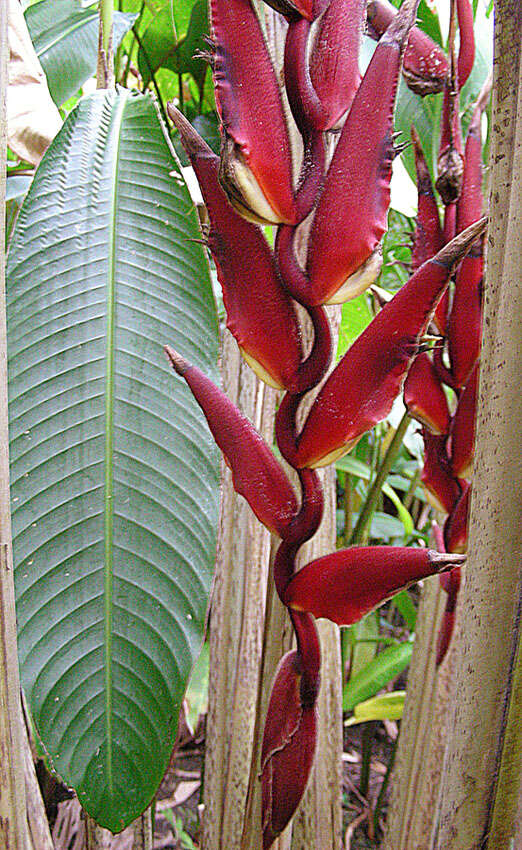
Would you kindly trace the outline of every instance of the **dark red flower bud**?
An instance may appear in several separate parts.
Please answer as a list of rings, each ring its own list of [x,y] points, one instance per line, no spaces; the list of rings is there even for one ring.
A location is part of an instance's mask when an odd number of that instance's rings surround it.
[[[445,547],[448,552],[457,553],[463,553],[467,551],[468,529],[468,524],[471,493],[471,485],[466,481],[460,478],[460,484],[462,491],[444,525],[444,533]]]
[[[412,416],[421,422],[434,434],[446,434],[450,424],[450,415],[446,396],[437,372],[430,357],[427,353],[423,352],[416,356],[407,375],[404,386],[404,402]]]
[[[408,547],[374,546],[368,547],[355,547],[338,551],[313,561],[301,569],[291,580],[284,595],[284,602],[294,610],[311,612],[316,618],[325,617],[340,625],[349,625],[355,622],[399,591],[422,579],[459,564],[463,556],[442,554],[426,549]]]
[[[272,688],[263,737],[261,761],[262,807],[263,850],[267,850],[287,825],[294,814],[305,791],[314,758],[316,742],[316,717],[315,700],[303,700],[301,691],[302,675],[301,659],[297,652],[293,651],[283,657],[277,670]]]
[[[417,27],[413,27],[404,56],[403,73],[408,86],[416,93],[422,96],[442,91],[448,70],[448,62],[444,51],[421,30]],[[370,37],[378,38],[382,35],[397,14],[396,8],[385,0],[369,0],[367,11]]]
[[[377,247],[387,227],[387,215],[390,199],[390,180],[394,153],[393,136],[393,114],[402,55],[416,12],[418,0],[407,0],[379,43],[354,99],[325,180],[325,186],[317,207],[311,231],[306,275],[294,282],[291,276],[284,275],[293,294],[304,303],[313,305],[342,302],[360,293],[376,279],[382,261]]]
[[[436,510],[450,514],[460,495],[461,489],[458,480],[454,477],[446,449],[446,435],[436,436],[425,430],[423,433],[425,449],[425,457],[423,470],[421,476],[421,481],[425,489],[428,500]]]
[[[418,351],[418,344],[435,306],[449,280],[454,266],[468,249],[478,232],[473,226],[424,264],[383,308],[353,344],[332,373],[317,396],[298,439],[294,465],[298,467],[314,467],[326,465],[343,455],[355,444],[362,434],[387,416],[395,398],[400,391],[411,361]],[[485,227],[485,219],[478,229]]]
[[[265,222],[296,223],[298,219],[293,190],[291,149],[280,91],[260,23],[250,0],[210,0],[213,36],[215,41],[213,63],[216,103],[223,124],[223,140],[220,178],[231,202],[241,214]]]
[[[415,271],[427,260],[434,256],[448,240],[443,240],[443,235],[440,223],[438,208],[434,193],[431,179],[418,134],[412,125],[411,134],[415,155],[418,195],[418,208],[411,263],[411,272]]]
[[[277,388],[293,389],[302,358],[300,329],[293,303],[282,283],[275,267],[274,257],[259,227],[245,220],[230,206],[218,180],[219,160],[182,114],[169,104],[169,113],[180,132],[182,141],[196,173],[210,219],[209,246],[215,262],[227,315],[227,326],[235,338],[248,363],[264,381]]]
[[[252,425],[222,392],[196,367],[189,364],[167,345],[165,351],[175,371],[184,378],[205,415],[211,431],[231,470],[235,490],[245,498],[259,520],[270,530],[284,537],[285,531],[299,511],[294,490],[278,462],[262,438]]]
[[[453,473],[457,478],[471,478],[474,452],[476,410],[479,373],[479,365],[477,364],[459,398],[457,407],[452,421],[450,430],[451,462]]]

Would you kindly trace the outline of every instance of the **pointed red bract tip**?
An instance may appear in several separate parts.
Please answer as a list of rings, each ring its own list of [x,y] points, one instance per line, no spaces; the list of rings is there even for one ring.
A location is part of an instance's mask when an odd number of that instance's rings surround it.
[[[477,364],[459,398],[458,404],[450,428],[451,461],[452,469],[455,476],[461,478],[467,478],[471,477],[474,452],[476,411],[479,374],[479,364]]]
[[[414,20],[417,3],[407,0],[378,45],[353,101],[326,177],[323,192],[317,206],[311,231],[307,264],[309,283],[306,293],[306,303],[314,305],[328,303],[356,272],[361,269],[375,251],[387,227],[387,215],[390,199],[390,184],[394,152],[393,137],[393,115],[403,48]],[[365,287],[369,286],[378,274],[380,266],[374,265],[372,274],[364,274]]]
[[[447,434],[450,422],[450,415],[446,396],[439,378],[429,354],[422,352],[414,360],[407,375],[404,387],[404,402],[412,416],[421,422],[434,434]]]
[[[362,42],[365,0],[332,0],[318,24],[319,28],[310,57],[310,74],[312,85],[324,109],[324,121],[318,129],[325,130],[335,127],[343,116],[350,108],[361,79],[358,64],[359,49]]]
[[[446,442],[447,438],[445,435],[437,436],[424,429],[423,433],[425,449],[424,467],[421,476],[421,481],[425,489],[429,501],[436,510],[449,514],[459,498],[461,490],[458,480],[454,477],[446,449]]]
[[[198,368],[187,363],[170,348],[166,347],[167,354],[174,368],[185,380],[206,417],[209,427],[231,470],[235,490],[245,498],[257,517],[267,528],[283,537],[298,511],[297,499],[293,488],[278,462],[263,439],[251,424],[232,403]]]
[[[182,356],[171,347],[165,344],[164,350],[171,365],[178,375],[183,376],[189,367],[190,365]]]
[[[216,103],[222,122],[224,133],[221,164],[221,179],[230,201],[240,213],[266,223],[297,223],[297,214],[293,190],[291,149],[280,91],[259,20],[250,0],[210,0],[213,37],[215,41],[213,63]]]
[[[316,712],[314,704],[303,704],[301,696],[301,684],[302,676],[300,660],[297,652],[291,651],[281,660],[274,679],[264,730],[261,759],[263,850],[267,850],[293,817],[306,788],[314,758],[316,742]]]
[[[332,373],[317,396],[299,436],[294,460],[298,467],[314,467],[327,465],[342,456],[355,444],[362,434],[387,416],[395,398],[399,393],[412,360],[418,351],[419,340],[427,325],[430,317],[450,278],[454,266],[468,249],[483,223],[469,228],[422,266],[383,308],[353,344]]]
[[[404,56],[403,67],[403,74],[410,89],[422,96],[442,91],[448,70],[448,63],[447,58],[442,48],[431,39],[421,30],[415,26],[411,31]],[[379,38],[386,30],[390,23],[397,16],[397,9],[385,0],[369,0],[367,12],[370,33],[372,37]]]
[[[284,597],[285,604],[294,609],[311,613],[317,618],[325,617],[340,625],[349,625],[355,622],[399,591],[413,583],[455,565],[454,557],[419,548],[382,546],[373,547],[355,547],[335,552],[311,562],[301,569],[288,584]]]
[[[475,49],[474,26],[473,9],[470,0],[457,0],[457,14],[459,29],[459,35],[460,41],[457,66],[459,86],[462,90],[470,75],[474,64],[475,56]]]
[[[218,180],[219,161],[181,113],[169,106],[169,113],[179,130],[182,141],[196,173],[207,209],[210,225],[208,243],[215,262],[227,316],[227,326],[235,338],[246,360],[261,378],[275,388],[294,389],[303,356],[299,323],[291,297],[283,285],[275,266],[274,256],[259,227],[245,220],[229,204]]]
[[[435,197],[431,179],[418,134],[412,125],[411,133],[415,156],[418,194],[418,208],[411,263],[411,271],[413,272],[440,250],[444,243],[443,235],[439,217],[438,207]]]
[[[460,484],[462,488],[462,493],[453,508],[445,523],[444,530],[444,534],[445,546],[448,552],[462,554],[467,551],[468,533],[468,524],[471,494],[471,485],[466,481],[460,478]]]

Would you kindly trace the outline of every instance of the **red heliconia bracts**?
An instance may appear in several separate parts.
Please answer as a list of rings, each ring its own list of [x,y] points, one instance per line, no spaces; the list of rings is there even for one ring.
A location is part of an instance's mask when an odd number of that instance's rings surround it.
[[[415,92],[422,96],[442,91],[448,71],[448,62],[444,51],[423,32],[417,27],[413,27],[404,56],[403,67],[403,74],[409,87]],[[369,0],[367,11],[370,36],[379,39],[397,14],[397,9],[386,0]]]
[[[210,220],[209,245],[215,262],[227,315],[227,326],[235,338],[247,361],[261,378],[276,388],[293,389],[297,380],[302,354],[300,330],[294,307],[288,292],[283,286],[276,269],[273,255],[260,229],[237,214],[228,202],[218,180],[219,159],[199,136],[182,114],[169,106],[169,113],[178,128],[185,148],[196,173]],[[247,255],[250,262],[244,263]]]
[[[223,143],[221,162],[221,179],[231,202],[243,215],[267,222],[297,223],[298,217],[293,188],[291,148],[280,90],[259,20],[249,0],[211,0],[210,4],[214,45],[213,67],[216,103],[222,121]]]
[[[436,304],[448,282],[455,264],[460,260],[485,224],[485,221],[471,227],[422,266],[384,307],[352,345],[323,386],[312,407],[298,439],[294,462],[297,467],[315,467],[329,464],[347,452],[365,432],[387,416],[397,395],[400,391],[409,367],[418,350],[418,344]]]
[[[427,353],[423,352],[416,356],[408,373],[404,386],[404,402],[411,415],[424,425],[434,434],[446,434],[450,424],[450,414],[447,399],[441,382],[431,359]]]
[[[449,516],[447,517],[444,528],[444,538],[446,551],[453,553],[464,553],[467,549],[469,508],[471,495],[471,487],[468,481],[460,480],[462,491]]]
[[[456,410],[452,420],[450,429],[451,461],[453,473],[457,478],[469,478],[471,474],[474,450],[476,409],[478,388],[479,368],[477,364],[459,398]]]
[[[411,271],[415,272],[424,262],[434,256],[448,240],[444,240],[442,229],[440,223],[439,213],[430,175],[417,131],[412,125],[411,134],[415,155],[418,195],[418,208],[411,263]]]
[[[317,129],[326,130],[337,126],[344,115],[350,108],[360,82],[360,76],[358,60],[360,45],[363,36],[364,0],[332,0],[318,24],[318,28],[310,58],[310,80],[323,109],[323,122]]]
[[[293,252],[291,234],[282,230],[279,242],[279,264],[294,296],[303,303],[313,305],[342,302],[359,294],[375,280],[381,265],[379,243],[387,227],[387,215],[390,199],[390,182],[394,152],[393,135],[393,114],[403,50],[415,18],[418,0],[407,0],[379,43],[353,101],[326,177],[324,188],[316,209],[310,237],[306,274],[287,256]],[[379,110],[375,105],[376,95],[379,99]]]
[[[460,387],[464,385],[479,355],[482,333],[482,286],[484,266],[483,253],[483,237],[480,236],[459,269],[457,275],[453,301],[448,323],[448,344],[451,369],[456,385]],[[482,150],[480,128],[482,109],[479,105],[475,110],[467,135],[462,193],[457,206],[457,227],[459,231],[481,217],[483,201],[482,190]]]
[[[467,527],[468,482],[462,477],[469,456],[474,384],[467,376],[459,383],[465,359],[450,340],[450,366],[441,347],[428,354],[426,330],[433,313],[441,333],[461,326],[460,294],[468,290],[458,281],[476,257],[461,261],[470,247],[477,248],[484,225],[474,144],[481,151],[475,116],[468,136],[462,198],[446,202],[443,227],[420,142],[413,131],[419,190],[419,211],[410,279],[382,309],[352,345],[320,389],[299,433],[297,423],[302,397],[320,383],[331,362],[331,332],[324,304],[341,302],[360,294],[377,276],[381,261],[381,239],[386,230],[394,143],[393,116],[401,65],[409,85],[423,94],[446,87],[442,154],[459,148],[457,67],[414,25],[419,0],[405,0],[398,12],[381,0],[369,0],[368,17],[373,34],[382,35],[364,77],[360,80],[358,56],[365,12],[363,0],[265,0],[287,20],[283,68],[274,68],[259,16],[251,0],[210,0],[216,103],[221,120],[222,148],[219,161],[180,113],[170,110],[200,183],[210,222],[208,242],[222,287],[228,325],[248,363],[272,386],[286,390],[276,416],[277,448],[297,473],[300,499],[278,461],[252,425],[204,374],[167,347],[171,364],[189,385],[231,470],[234,488],[245,497],[258,519],[282,538],[273,559],[274,588],[289,611],[297,647],[282,659],[274,679],[264,731],[260,766],[263,850],[267,850],[293,817],[307,784],[316,748],[316,706],[320,677],[320,648],[314,617],[327,617],[340,624],[350,625],[399,590],[420,579],[449,569],[443,584],[449,595],[438,655],[440,661],[450,639],[460,572]],[[371,547],[346,549],[318,559],[295,572],[299,548],[316,533],[322,519],[323,495],[316,470],[348,451],[364,432],[388,415],[409,371],[404,397],[412,413],[423,422],[426,456],[422,480],[448,516],[443,533],[449,555],[418,548]],[[461,35],[458,74],[468,76],[474,58],[469,0],[456,0]],[[301,316],[293,300],[304,305],[315,336],[306,357],[301,340]],[[296,136],[287,101],[301,137],[303,154],[299,177],[295,179],[291,142]],[[461,263],[449,322],[446,289],[457,263]],[[274,252],[256,223],[278,223]],[[441,380],[455,392],[459,402],[452,418],[445,391]],[[326,139],[338,141],[326,173]]]
[[[298,509],[295,493],[280,465],[262,438],[250,423],[218,388],[196,367],[191,365],[166,345],[166,352],[173,368],[187,383],[205,415],[211,431],[231,470],[236,491],[245,497],[257,517],[267,528],[283,537]]]
[[[293,651],[286,654],[281,661],[277,670],[272,688],[264,732],[261,759],[263,849],[267,850],[275,839],[284,829],[293,815],[305,790],[313,761],[316,742],[316,718],[315,699],[319,682],[316,682],[315,696],[302,691],[303,676],[302,661],[298,652]]]
[[[355,622],[399,591],[424,578],[453,567],[459,563],[459,556],[441,554],[427,549],[383,546],[379,547],[355,547],[338,551],[313,561],[301,569],[288,584],[284,597],[285,603],[295,610],[312,613],[316,618],[325,617],[340,625],[349,625]]]

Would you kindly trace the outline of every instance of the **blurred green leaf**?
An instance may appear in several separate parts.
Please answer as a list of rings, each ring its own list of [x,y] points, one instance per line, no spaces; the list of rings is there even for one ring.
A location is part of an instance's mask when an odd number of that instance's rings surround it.
[[[207,70],[207,63],[201,58],[194,59],[194,54],[199,50],[205,50],[204,36],[208,31],[208,23],[207,6],[205,0],[197,0],[192,9],[187,32],[182,35],[177,31],[170,7],[162,9],[153,19],[143,34],[138,55],[138,64],[144,87],[149,84],[153,76],[159,68],[167,68],[177,74],[190,73],[195,79],[199,89],[201,89]]]
[[[341,310],[341,321],[339,331],[339,339],[337,351],[337,359],[340,359],[346,352],[353,342],[368,325],[372,319],[372,314],[370,310],[367,295],[363,293],[357,297],[344,303]]]
[[[356,706],[352,717],[345,721],[344,726],[350,726],[373,720],[394,720],[402,718],[406,692],[404,691],[396,691],[391,693],[380,695],[373,698]]]
[[[34,47],[46,75],[51,95],[55,103],[59,106],[75,94],[82,85],[95,74],[97,62],[98,46],[98,8],[97,4],[85,8],[79,0],[42,0],[26,10],[25,17]],[[114,26],[113,43],[116,50],[127,31],[131,28],[137,15],[115,11],[114,16]]]
[[[356,706],[376,694],[406,669],[411,659],[413,644],[408,641],[400,644],[388,647],[382,651],[344,685],[343,692],[343,711],[353,711]]]
[[[364,642],[359,643],[358,641],[365,638],[375,638],[379,637],[379,624],[376,612],[371,612],[357,623],[350,627],[351,630],[350,637],[353,642],[353,647],[350,664],[350,679],[366,667],[371,660],[375,657],[377,649],[376,643]]]
[[[186,693],[185,698],[188,706],[187,719],[192,729],[194,729],[198,720],[199,714],[205,714],[207,710],[208,702],[209,664],[209,647],[208,643],[204,643],[199,656],[192,671]]]
[[[403,618],[410,632],[414,631],[416,625],[417,613],[415,606],[407,589],[405,589],[396,594],[393,598],[393,602]]]
[[[381,491],[388,497],[395,507],[399,518],[403,526],[405,537],[413,534],[414,526],[413,520],[409,512],[404,506],[398,496],[389,484],[385,483]],[[370,467],[366,464],[350,455],[346,455],[335,463],[336,469],[359,477],[367,481],[371,480],[372,475]]]

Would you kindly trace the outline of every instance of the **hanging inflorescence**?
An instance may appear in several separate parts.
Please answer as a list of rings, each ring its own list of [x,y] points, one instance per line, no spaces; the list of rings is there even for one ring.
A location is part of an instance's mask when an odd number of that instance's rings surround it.
[[[340,303],[362,293],[377,277],[381,263],[381,240],[387,226],[392,160],[397,152],[393,129],[394,106],[402,63],[407,82],[423,94],[442,90],[452,68],[443,52],[414,26],[418,0],[406,0],[399,12],[380,0],[372,0],[368,10],[369,29],[379,41],[367,71],[361,79],[358,60],[365,16],[365,0],[268,0],[287,20],[282,92],[259,18],[250,0],[211,0],[211,58],[222,137],[221,157],[217,157],[175,107],[168,108],[200,183],[209,218],[208,243],[223,291],[228,326],[248,363],[266,383],[284,392],[276,417],[276,441],[283,457],[299,476],[299,498],[279,461],[248,420],[204,374],[167,347],[172,366],[188,383],[230,468],[235,489],[244,496],[260,521],[281,539],[274,563],[275,588],[287,608],[296,634],[296,648],[283,658],[275,675],[264,730],[261,760],[263,846],[267,849],[293,815],[305,789],[314,756],[316,733],[316,703],[320,680],[320,649],[314,617],[327,617],[343,626],[354,622],[398,590],[426,576],[457,567],[463,556],[412,548],[356,547],[331,553],[295,571],[299,548],[316,533],[322,518],[323,498],[316,468],[334,462],[388,414],[419,351],[430,318],[443,297],[454,270],[484,229],[484,221],[467,222],[423,253],[417,239],[417,267],[411,278],[374,318],[323,383],[300,429],[297,424],[302,399],[325,378],[332,356],[331,332],[324,304]],[[310,352],[305,354],[297,301],[308,315],[314,334]],[[295,179],[292,135],[296,127],[302,144],[301,166]],[[275,250],[270,248],[259,224],[276,224]],[[333,130],[339,139],[329,165],[326,143]],[[306,239],[299,226],[306,220]],[[295,127],[291,131],[288,104]]]

